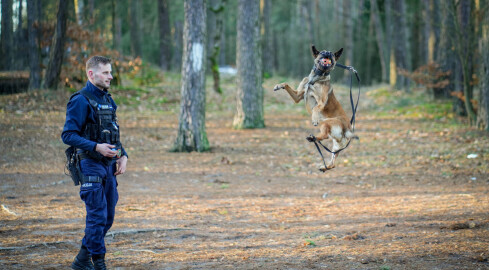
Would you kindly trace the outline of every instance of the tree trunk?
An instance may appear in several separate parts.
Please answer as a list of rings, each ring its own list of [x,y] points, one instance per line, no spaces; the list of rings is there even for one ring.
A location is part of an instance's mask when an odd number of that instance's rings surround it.
[[[353,37],[353,27],[354,19],[352,0],[343,0],[344,20],[344,29],[345,27],[344,34],[345,32],[344,39],[344,53],[341,60],[345,65],[349,66],[353,65],[354,38]],[[344,69],[343,76],[344,76],[343,80],[344,84],[350,84],[350,71]],[[340,48],[334,48],[335,51]]]
[[[237,67],[238,71],[237,78],[237,111],[235,115],[233,126],[238,129],[245,128],[263,128],[265,125],[264,120],[263,99],[264,97],[262,85],[261,56],[261,50],[259,26],[259,15],[260,13],[259,0],[239,0],[238,5],[237,38]]]
[[[399,74],[398,70],[411,71],[408,43],[408,28],[406,22],[406,15],[405,0],[399,0],[397,1],[392,1],[394,15],[393,13],[394,38],[394,53],[397,72],[396,83],[396,89],[402,89],[408,92],[410,91],[410,82],[408,78]]]
[[[432,3],[431,16],[431,22],[430,20],[431,26],[432,36],[429,38],[434,40],[430,43],[430,59],[428,59],[432,62],[436,62],[436,55],[435,50],[439,49],[440,41],[440,35],[442,26],[441,24],[441,20],[440,16],[442,13],[440,5],[440,0],[433,0]]]
[[[472,104],[473,94],[473,88],[472,79],[474,71],[473,64],[474,47],[475,43],[474,41],[476,33],[474,29],[473,18],[471,18],[471,0],[460,0],[461,24],[461,28],[462,38],[460,41],[462,46],[459,52],[460,61],[462,62],[463,82],[464,103],[466,112],[469,119],[469,123],[473,126],[476,122],[476,114]]]
[[[263,28],[263,54],[262,59],[263,63],[263,72],[266,77],[270,77],[273,76],[273,60],[274,62],[273,55],[273,34],[271,33],[271,29],[270,25],[272,5],[271,0],[262,0],[263,4],[263,14],[262,18]]]
[[[392,44],[392,40],[393,36],[392,31],[393,31],[392,22],[392,7],[390,1],[384,1],[385,24],[385,50],[386,52],[385,57],[386,67],[385,65],[386,71],[386,73],[389,85],[393,86],[393,81],[391,81],[392,76],[391,75],[391,64]]]
[[[28,50],[27,32],[23,28],[23,23],[24,23],[22,14],[23,6],[23,0],[19,0],[18,3],[18,20],[17,29],[15,35],[14,49],[16,52],[16,56],[14,61],[13,59],[13,65],[15,70],[23,70],[26,68],[28,60],[28,54],[24,53]]]
[[[118,51],[120,56],[121,58],[124,53],[123,54],[122,43],[122,20],[127,17],[122,14],[127,14],[125,10],[126,7],[127,9],[127,2],[118,1],[114,0],[116,2],[115,5],[115,12],[114,17],[115,21],[114,38],[115,45],[114,50]]]
[[[310,45],[313,44],[313,22],[311,16],[311,5],[313,2],[306,0],[297,0],[296,7],[296,12],[293,20],[292,21],[290,34],[285,33],[285,37],[289,40],[290,36],[298,37],[296,42],[291,43],[290,50],[286,50],[287,58],[297,59],[294,65],[287,64],[283,67],[288,70],[290,74],[296,77],[303,77],[305,73],[310,71],[312,62],[311,63]],[[335,47],[338,44],[330,44],[329,46]],[[322,49],[328,49],[327,47]]]
[[[0,41],[1,45],[0,64],[0,70],[13,70],[13,54],[14,50],[13,43],[14,39],[13,34],[13,15],[12,0],[1,0],[1,34]]]
[[[445,99],[450,97],[450,89],[453,90],[455,89],[455,71],[452,67],[459,66],[454,63],[457,58],[453,57],[452,46],[453,48],[451,36],[454,30],[454,25],[453,18],[450,14],[450,9],[446,1],[438,7],[440,8],[437,12],[441,12],[443,20],[444,21],[440,21],[440,25],[439,25],[433,29],[441,28],[439,36],[438,46],[435,49],[434,54],[435,62],[439,64],[441,72],[445,72],[450,71],[450,74],[448,76],[440,78],[439,80],[448,79],[450,83],[446,87],[442,88],[433,88],[433,95],[435,99]],[[436,4],[441,4],[434,0],[434,9],[437,7]]]
[[[28,48],[30,76],[29,77],[29,89],[36,89],[40,88],[41,82],[40,57],[39,36],[39,31],[38,27],[40,24],[40,20],[38,10],[41,0],[28,0],[27,3],[28,29]]]
[[[196,151],[201,152],[209,149],[209,144],[206,133],[205,124],[205,92],[206,40],[206,2],[201,0],[185,0],[184,7],[185,13],[184,32],[184,48],[182,66],[181,106],[180,110],[178,134],[172,151],[178,152],[189,151]]]
[[[65,49],[64,48],[66,37],[67,15],[68,15],[69,1],[71,0],[59,0],[58,5],[57,20],[56,27],[52,42],[50,49],[50,57],[47,70],[46,71],[44,86],[45,88],[56,89],[59,82],[59,77],[61,70],[63,59]]]
[[[18,9],[18,24],[17,31],[18,33],[20,29],[21,31],[23,27],[23,19],[22,12],[23,4],[23,0],[19,0]]]
[[[214,91],[219,94],[222,94],[222,90],[220,86],[219,61],[220,52],[221,36],[223,28],[223,12],[226,4],[226,0],[222,0],[219,4],[210,8],[210,9],[214,15],[213,18],[215,22],[215,26],[213,30],[214,34],[211,44],[212,44],[212,53],[210,57],[212,76],[213,74],[214,87]]]
[[[181,68],[182,59],[182,55],[183,39],[182,40],[183,32],[183,27],[182,22],[178,20],[174,22],[174,28],[173,39],[174,43],[173,48],[174,48],[172,56],[172,66],[174,70],[177,70]]]
[[[82,0],[75,0],[74,5],[75,3],[75,12],[78,26],[79,25],[83,25],[84,13],[84,1]]]
[[[368,29],[368,33],[366,39],[367,46],[366,51],[366,66],[368,67],[365,72],[365,78],[364,83],[368,85],[372,83],[372,79],[374,73],[371,67],[372,67],[372,55],[374,54],[374,50],[373,46],[374,46],[372,38],[374,33],[374,26],[372,20],[369,20],[368,25],[369,25]]]
[[[160,58],[160,67],[166,71],[170,69],[171,59],[171,41],[170,18],[168,4],[168,0],[158,0],[158,10],[159,32]]]
[[[481,65],[481,69],[480,79],[481,77],[480,86],[480,93],[478,110],[477,125],[480,128],[484,130],[489,131],[489,35],[487,30],[489,27],[489,16],[486,15],[484,19],[485,23],[483,23],[481,27],[485,28],[485,32],[481,38],[480,51],[483,61]]]
[[[389,64],[386,61],[386,56],[388,52],[386,50],[384,43],[385,38],[384,37],[384,32],[380,19],[379,10],[377,4],[377,0],[370,0],[371,16],[375,29],[375,34],[379,52],[380,62],[381,62],[382,82],[388,82],[388,75],[386,66]]]
[[[111,23],[112,41],[112,48],[113,50],[117,50],[117,38],[116,40],[117,32],[117,28],[116,24],[117,20],[116,13],[117,15],[117,5],[115,0],[111,0]]]
[[[419,54],[418,66],[417,67],[428,64],[429,60],[429,43],[431,28],[430,19],[431,15],[430,8],[430,0],[422,0],[421,5],[422,10],[421,15],[421,20],[422,22],[420,39]]]
[[[130,6],[129,10],[130,24],[131,47],[131,50],[132,56],[137,57],[141,57],[142,55],[141,40],[140,32],[141,34],[140,23],[139,12],[140,4],[141,6],[140,0],[130,0]]]

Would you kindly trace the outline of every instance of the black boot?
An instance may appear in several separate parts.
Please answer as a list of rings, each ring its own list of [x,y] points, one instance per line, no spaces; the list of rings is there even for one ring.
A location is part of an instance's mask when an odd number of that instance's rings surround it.
[[[78,254],[75,258],[71,266],[72,269],[79,270],[93,270],[94,268],[92,263],[90,259],[90,255],[86,247],[82,245],[80,250]]]
[[[93,265],[95,270],[106,270],[105,259],[105,254],[96,254],[92,256]]]

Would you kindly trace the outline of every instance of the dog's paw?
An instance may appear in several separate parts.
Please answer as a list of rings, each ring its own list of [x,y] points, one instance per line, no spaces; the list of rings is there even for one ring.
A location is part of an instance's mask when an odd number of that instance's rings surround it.
[[[332,165],[334,166],[323,167],[325,166],[320,166],[319,171],[323,172],[323,173],[334,168],[336,166]]]
[[[285,88],[284,85],[285,84],[278,84],[272,89],[275,91],[277,91]]]
[[[316,141],[316,137],[314,135],[310,134],[310,135],[306,137],[306,140],[310,141],[308,142],[312,142]]]

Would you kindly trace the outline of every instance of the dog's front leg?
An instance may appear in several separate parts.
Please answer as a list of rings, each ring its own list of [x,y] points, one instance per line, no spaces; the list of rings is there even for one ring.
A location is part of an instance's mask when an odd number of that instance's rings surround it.
[[[282,84],[278,84],[274,87],[274,91],[277,91],[284,88],[294,101],[296,104],[304,98],[304,91],[297,91],[293,89],[286,83],[280,83]]]
[[[294,101],[296,103],[300,102],[304,97],[305,90],[304,86],[307,82],[307,78],[304,78],[297,89],[298,90],[295,90],[288,85],[287,83],[283,83],[275,85],[274,90],[275,91],[277,91],[284,88]]]

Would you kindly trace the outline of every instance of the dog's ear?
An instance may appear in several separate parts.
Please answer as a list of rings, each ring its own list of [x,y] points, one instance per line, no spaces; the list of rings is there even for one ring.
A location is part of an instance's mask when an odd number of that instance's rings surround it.
[[[311,51],[314,58],[314,59],[318,56],[320,52],[316,49],[315,45],[311,45]]]
[[[335,59],[337,62],[338,60],[342,54],[343,50],[343,48],[341,48],[341,49],[334,53]]]

